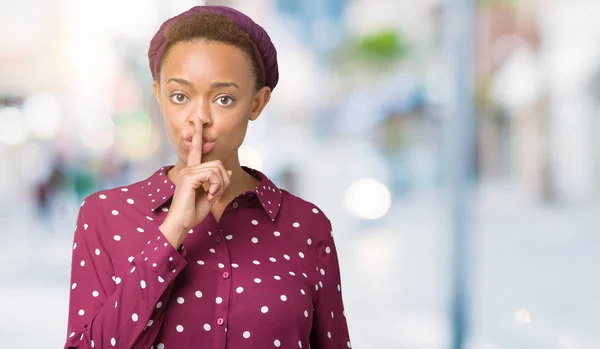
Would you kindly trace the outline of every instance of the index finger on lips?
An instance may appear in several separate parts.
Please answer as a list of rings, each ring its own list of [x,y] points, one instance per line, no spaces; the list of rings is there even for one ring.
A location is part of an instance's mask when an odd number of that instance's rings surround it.
[[[188,154],[187,165],[190,166],[200,165],[202,161],[202,154],[203,138],[202,140],[203,127],[202,123],[199,117],[196,117],[194,124],[194,133],[192,139],[192,144],[190,152]]]

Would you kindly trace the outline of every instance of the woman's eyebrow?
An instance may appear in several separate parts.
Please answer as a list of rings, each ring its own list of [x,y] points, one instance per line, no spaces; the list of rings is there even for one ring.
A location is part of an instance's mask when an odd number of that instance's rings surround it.
[[[167,80],[167,83],[174,82],[184,85],[190,86],[191,87],[193,86],[192,83],[182,78],[178,78],[174,77]]]
[[[234,82],[214,82],[209,86],[213,89],[223,88],[228,87],[234,87],[238,89],[239,90],[240,89],[239,85]],[[177,83],[191,87],[193,87],[193,84],[189,81],[185,79],[181,78],[174,77],[167,80],[167,83],[173,82]]]
[[[234,87],[238,89],[239,90],[240,88],[236,83],[232,82],[214,82],[211,84],[211,88],[215,89],[219,88],[230,87]]]

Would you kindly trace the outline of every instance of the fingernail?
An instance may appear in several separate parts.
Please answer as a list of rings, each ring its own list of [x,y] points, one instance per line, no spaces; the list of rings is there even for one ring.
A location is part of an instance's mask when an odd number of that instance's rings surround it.
[[[231,170],[227,170],[227,173],[230,177],[232,175],[232,171]]]

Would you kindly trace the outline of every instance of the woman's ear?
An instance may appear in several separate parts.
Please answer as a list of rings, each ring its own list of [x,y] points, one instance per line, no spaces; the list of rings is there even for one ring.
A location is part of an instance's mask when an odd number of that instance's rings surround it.
[[[162,114],[162,106],[160,102],[160,85],[158,81],[154,80],[153,85],[155,97]]]
[[[271,94],[271,90],[268,86],[264,86],[256,92],[253,100],[251,112],[250,120],[256,120],[260,115],[270,100]]]

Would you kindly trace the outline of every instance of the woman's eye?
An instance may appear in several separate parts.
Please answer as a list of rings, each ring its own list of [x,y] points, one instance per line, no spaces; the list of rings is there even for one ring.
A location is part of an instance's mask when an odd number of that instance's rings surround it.
[[[185,95],[179,93],[171,95],[171,101],[177,104],[181,104],[186,102],[187,98]]]
[[[217,97],[217,101],[220,105],[225,106],[230,106],[234,101],[232,97],[228,96],[223,96],[218,98]]]

